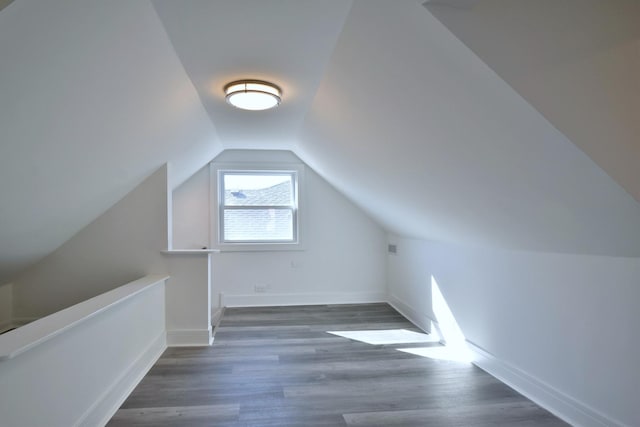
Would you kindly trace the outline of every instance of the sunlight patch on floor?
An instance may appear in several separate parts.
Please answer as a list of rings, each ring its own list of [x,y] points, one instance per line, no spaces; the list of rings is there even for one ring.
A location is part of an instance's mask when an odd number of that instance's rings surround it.
[[[400,348],[397,350],[404,352],[432,359],[471,363],[473,359],[471,351],[468,349],[465,337],[440,289],[435,277],[431,275],[432,308],[437,322],[434,328],[442,338],[444,346],[440,347],[404,348]]]
[[[427,334],[411,331],[404,329],[392,329],[390,330],[369,330],[347,331],[327,331],[327,333],[362,342],[373,345],[409,344],[412,343],[427,343],[438,342],[439,338]]]

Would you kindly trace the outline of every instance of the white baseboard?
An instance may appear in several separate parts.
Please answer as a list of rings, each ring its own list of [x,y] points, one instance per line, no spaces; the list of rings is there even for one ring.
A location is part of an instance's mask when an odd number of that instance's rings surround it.
[[[76,425],[78,427],[85,427],[105,426],[125,400],[160,357],[167,347],[166,342],[166,335],[163,331],[147,348],[117,379],[89,409],[85,412]]]
[[[436,321],[405,303],[393,295],[389,294],[387,297],[387,301],[392,307],[415,325],[427,333],[436,332],[431,330],[432,323],[437,323]]]
[[[473,363],[529,399],[557,416],[572,425],[586,427],[624,427],[625,424],[608,416],[589,406],[572,398],[564,393],[543,382],[502,360],[467,340],[468,347],[474,355]]]
[[[167,331],[167,344],[169,347],[196,346],[208,346],[213,343],[212,328],[210,324],[208,329],[177,330],[171,330]]]
[[[223,307],[245,307],[268,306],[307,305],[341,304],[386,302],[387,298],[385,292],[355,292],[353,293],[325,293],[271,294],[267,293],[261,294],[239,295],[233,295],[221,293],[221,303]]]

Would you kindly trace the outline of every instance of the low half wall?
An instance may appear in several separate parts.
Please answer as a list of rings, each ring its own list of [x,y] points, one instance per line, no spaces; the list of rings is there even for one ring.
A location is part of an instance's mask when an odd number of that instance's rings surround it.
[[[1,425],[8,427],[41,426],[61,427],[78,426],[100,426],[105,424],[166,348],[165,307],[165,283],[167,276],[147,276],[36,321],[0,336],[0,403]]]

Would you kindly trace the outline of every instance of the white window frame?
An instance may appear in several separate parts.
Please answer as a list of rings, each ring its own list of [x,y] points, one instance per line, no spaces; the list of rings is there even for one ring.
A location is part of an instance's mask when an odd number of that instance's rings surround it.
[[[274,251],[305,250],[302,240],[305,208],[304,203],[304,165],[296,163],[263,164],[259,163],[217,163],[213,162],[210,169],[211,187],[211,209],[212,217],[210,242],[212,248],[224,251]],[[224,203],[223,184],[221,178],[226,172],[252,174],[250,173],[262,174],[291,173],[294,178],[294,195],[295,201],[292,213],[294,240],[285,242],[271,241],[260,242],[256,241],[239,242],[223,240],[223,215]],[[253,207],[241,206],[249,209],[265,207]]]

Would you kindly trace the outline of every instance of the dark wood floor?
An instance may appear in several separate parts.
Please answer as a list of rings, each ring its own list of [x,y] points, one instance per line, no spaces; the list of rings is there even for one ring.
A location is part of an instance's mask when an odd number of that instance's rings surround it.
[[[396,348],[421,347],[437,344],[373,345],[326,333],[332,331],[403,329],[419,331],[387,304],[356,305],[253,308],[227,309],[216,333],[214,346],[204,348],[169,348],[125,402],[110,422],[108,426],[302,426],[562,426],[566,424],[478,368],[468,364],[431,359],[399,351]]]

